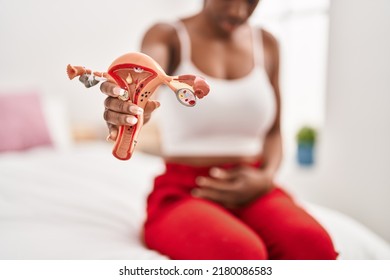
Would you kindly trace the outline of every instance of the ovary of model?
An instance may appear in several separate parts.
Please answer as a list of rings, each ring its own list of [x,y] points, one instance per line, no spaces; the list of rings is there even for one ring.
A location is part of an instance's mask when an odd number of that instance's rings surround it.
[[[159,86],[164,84],[171,88],[176,95],[179,102],[186,106],[192,107],[196,105],[197,98],[202,98],[209,93],[209,86],[203,78],[193,75],[168,76],[156,61],[150,57],[142,53],[128,53],[116,59],[110,66],[107,72],[94,72],[81,66],[75,66],[67,65],[67,71],[68,77],[72,79],[78,76],[80,81],[88,88],[97,84],[101,81],[108,81],[116,83],[122,90],[122,94],[118,97],[126,101],[131,102],[144,109],[148,100]],[[119,127],[119,132],[113,150],[113,155],[119,159],[124,160],[130,159],[132,155],[137,142],[137,138],[144,122],[143,115],[134,116],[138,119],[136,125],[124,125]]]

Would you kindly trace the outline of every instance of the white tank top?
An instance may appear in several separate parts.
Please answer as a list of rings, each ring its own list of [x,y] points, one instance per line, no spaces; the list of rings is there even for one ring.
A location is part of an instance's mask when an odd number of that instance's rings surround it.
[[[261,154],[265,137],[275,119],[276,113],[276,105],[274,92],[264,67],[263,46],[261,39],[253,29],[252,36],[255,66],[249,74],[241,78],[228,80],[211,77],[201,72],[191,61],[191,42],[185,26],[181,21],[174,24],[177,31],[181,46],[181,62],[173,75],[186,74],[194,74],[205,78],[210,86],[210,93],[205,97],[197,102],[195,107],[189,108],[182,105],[178,102],[174,94],[160,91],[159,96],[161,103],[158,119],[162,142],[161,146],[163,154],[167,156],[251,156]]]

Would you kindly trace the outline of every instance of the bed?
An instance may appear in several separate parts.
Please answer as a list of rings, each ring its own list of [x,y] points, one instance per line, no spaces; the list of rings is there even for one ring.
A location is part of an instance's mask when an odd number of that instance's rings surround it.
[[[53,145],[42,144],[23,149],[3,150],[0,155],[0,259],[100,259],[161,260],[167,257],[146,248],[139,237],[145,215],[145,200],[152,186],[154,176],[163,171],[164,165],[159,157],[137,151],[130,161],[120,161],[111,156],[111,144],[97,141],[69,145],[65,149],[57,138]],[[324,225],[332,237],[341,259],[390,259],[390,247],[385,241],[368,229],[354,220],[338,212],[306,202],[302,202],[303,206]],[[63,132],[58,122],[55,130]],[[52,140],[56,138],[48,125]],[[0,120],[6,116],[0,114]]]

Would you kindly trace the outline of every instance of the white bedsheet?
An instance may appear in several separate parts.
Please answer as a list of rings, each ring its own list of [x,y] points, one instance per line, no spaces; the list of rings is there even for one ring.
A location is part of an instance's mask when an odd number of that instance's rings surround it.
[[[140,232],[145,215],[145,203],[146,197],[151,188],[154,176],[163,170],[162,161],[156,157],[137,152],[130,161],[120,161],[111,156],[111,145],[91,143],[86,145],[79,145],[67,152],[59,152],[52,149],[36,149],[29,152],[0,154],[0,259],[165,259],[166,257],[145,248],[140,239]],[[340,259],[390,259],[390,247],[385,241],[357,222],[337,212],[305,202],[305,207],[328,229],[340,254]]]

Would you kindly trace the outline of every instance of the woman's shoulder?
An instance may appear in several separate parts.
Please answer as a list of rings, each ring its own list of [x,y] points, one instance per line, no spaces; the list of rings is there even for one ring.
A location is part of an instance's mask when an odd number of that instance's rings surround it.
[[[177,30],[181,28],[183,25],[187,25],[190,22],[192,22],[194,17],[187,17],[185,18],[178,18],[174,20],[170,21],[165,21],[154,23],[147,31],[147,33],[155,33],[159,34],[163,36],[171,36],[175,37],[177,34]]]
[[[266,70],[270,77],[272,77],[277,70],[279,63],[279,43],[277,39],[272,33],[265,29],[261,27],[256,27],[256,31],[258,35],[260,42],[262,45],[262,49],[264,56],[264,62]]]
[[[142,46],[149,45],[153,45],[157,44],[166,46],[174,50],[178,49],[178,39],[176,30],[173,24],[168,22],[158,22],[149,27],[144,34],[142,42]]]
[[[180,48],[180,44],[176,30],[174,24],[169,22],[159,22],[152,25],[145,33],[142,42],[142,50],[146,53],[150,55],[154,58],[160,63],[167,73],[172,73],[173,71],[180,61],[180,55],[179,57]]]
[[[148,36],[150,36],[162,38],[168,38],[174,36],[176,33],[175,27],[174,27],[173,23],[167,22],[158,22],[149,27],[145,33],[145,37]]]
[[[255,27],[256,33],[257,31],[258,36],[262,36],[260,38],[262,39],[264,46],[265,47],[271,49],[275,49],[277,50],[279,45],[278,40],[271,32],[266,29],[262,27]]]

